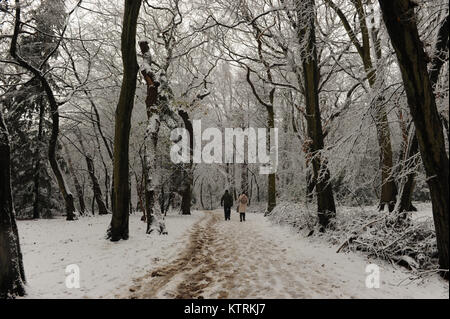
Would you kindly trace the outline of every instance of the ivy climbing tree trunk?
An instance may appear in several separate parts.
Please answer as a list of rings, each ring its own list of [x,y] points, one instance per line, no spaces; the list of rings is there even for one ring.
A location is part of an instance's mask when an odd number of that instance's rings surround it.
[[[419,37],[414,8],[416,4],[409,0],[399,0],[395,1],[385,0],[379,0],[385,24],[393,46],[397,56],[412,117],[415,125],[419,148],[423,164],[425,169],[432,202],[434,223],[436,231],[437,246],[439,255],[439,264],[441,269],[447,269],[447,272],[442,272],[443,276],[448,278],[449,260],[449,162],[445,147],[443,128],[437,108],[431,79],[428,71],[423,44]]]
[[[142,1],[140,0],[125,0],[121,46],[124,73],[122,83],[119,100],[116,110],[115,117],[115,130],[113,160],[113,201],[112,205],[113,211],[111,223],[106,236],[112,241],[125,240],[129,238],[129,205],[130,201],[129,192],[129,141],[131,125],[131,117],[135,98],[137,74],[139,69],[136,54],[136,35],[137,21]]]
[[[2,112],[0,110],[0,299],[11,298],[18,296],[23,296],[25,293],[25,277],[19,238],[15,217],[11,187],[11,175],[10,148],[8,132],[4,121]]]

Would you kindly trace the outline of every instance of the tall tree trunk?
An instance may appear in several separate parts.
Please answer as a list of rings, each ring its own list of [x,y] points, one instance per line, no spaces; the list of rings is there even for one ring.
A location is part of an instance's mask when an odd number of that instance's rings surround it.
[[[25,279],[24,270],[18,232],[15,217],[11,187],[11,175],[10,148],[8,132],[4,121],[2,112],[0,110],[0,299],[11,298],[25,295]]]
[[[41,215],[40,212],[40,202],[41,198],[40,193],[40,181],[41,159],[41,149],[43,137],[43,127],[45,111],[45,104],[42,98],[40,96],[39,100],[40,108],[39,115],[38,130],[37,143],[35,152],[34,157],[34,189],[33,218],[35,219],[39,219]]]
[[[72,220],[76,219],[75,212],[75,208],[73,196],[70,192],[60,168],[57,160],[56,153],[59,131],[59,107],[54,95],[53,91],[43,72],[34,67],[20,56],[17,51],[18,36],[19,36],[21,24],[21,5],[19,0],[15,0],[16,8],[16,13],[14,31],[11,43],[10,52],[11,56],[24,68],[31,73],[40,81],[48,99],[50,107],[52,123],[51,137],[49,143],[48,155],[50,164],[57,181],[62,196],[63,196],[65,203],[67,220]]]
[[[449,17],[448,14],[441,24],[437,36],[437,40],[435,45],[433,58],[431,62],[430,73],[430,80],[433,87],[437,85],[441,69],[444,63],[449,46]],[[415,211],[416,209],[412,204],[412,195],[415,184],[415,171],[408,174],[407,181],[403,188],[401,195],[401,200],[399,210],[400,212],[405,211]],[[418,140],[415,132],[415,128],[413,128],[414,132],[412,138],[411,146],[408,153],[408,159],[415,157],[419,153]]]
[[[182,194],[181,211],[182,215],[190,215],[191,213],[191,208],[192,196],[191,185],[190,183],[186,183],[183,188],[182,190]],[[186,179],[192,179],[187,176]]]
[[[315,4],[315,0],[308,0],[304,1],[296,0],[296,4],[298,29],[298,39],[300,43],[305,97],[307,128],[308,135],[311,142],[310,146],[310,150],[312,154],[312,164],[317,197],[319,221],[320,225],[325,228],[329,225],[330,219],[335,217],[336,211],[332,187],[330,181],[330,174],[328,169],[326,160],[321,157],[321,152],[324,146],[318,90],[319,82],[319,74],[317,57],[316,42],[314,19]]]
[[[193,176],[193,166],[192,162],[194,145],[194,135],[192,123],[189,116],[187,112],[183,110],[179,110],[178,114],[182,119],[185,127],[189,134],[190,139],[189,143],[190,151],[190,162],[182,165],[184,177],[183,181],[182,190],[182,198],[181,209],[182,215],[190,215],[191,213],[192,194]]]
[[[270,213],[276,206],[276,173],[272,173],[268,175],[268,198],[267,211]],[[270,129],[274,129],[275,127],[275,118],[274,114],[273,105],[268,111],[268,128]],[[270,136],[270,134],[268,134],[268,141],[269,141],[268,145],[271,145]],[[273,102],[273,98],[271,98],[272,100]]]
[[[157,150],[158,138],[160,129],[161,121],[159,114],[160,108],[166,102],[165,97],[160,97],[158,90],[160,83],[156,83],[155,75],[149,70],[145,69],[141,71],[147,85],[147,96],[145,101],[147,114],[147,126],[144,143],[145,181],[145,193],[147,221],[147,235],[156,230],[161,234],[167,234],[165,223],[160,211],[156,205],[157,191],[160,187],[160,175],[158,177],[156,156]],[[139,42],[140,48],[147,65],[151,65],[150,49],[147,42]]]
[[[84,198],[84,193],[80,183],[74,169],[72,160],[67,148],[65,144],[62,145],[65,149],[66,154],[67,158],[67,162],[69,171],[72,177],[75,188],[79,202],[80,208],[80,214],[82,215],[85,213],[86,209]]]
[[[384,99],[380,97],[376,99],[374,107],[375,109],[374,115],[375,121],[375,125],[377,129],[377,138],[379,147],[379,151],[381,175],[381,188],[379,208],[382,212],[387,204],[389,212],[393,212],[395,206],[397,193],[397,188],[392,174],[393,162],[393,156],[388,119],[385,106]]]
[[[412,117],[415,125],[419,148],[426,173],[432,201],[433,213],[439,257],[439,264],[441,269],[449,269],[449,163],[446,151],[442,125],[436,104],[432,83],[427,68],[427,61],[422,43],[419,37],[414,10],[415,2],[408,0],[399,0],[395,1],[385,0],[378,0],[383,14],[383,18],[397,56]],[[448,277],[448,272],[443,272],[444,276]]]
[[[124,73],[119,100],[116,110],[115,119],[114,156],[113,165],[114,169],[113,174],[113,202],[112,206],[113,210],[111,224],[107,235],[112,241],[116,241],[129,238],[129,176],[129,141],[131,125],[131,117],[134,104],[137,76],[139,68],[136,55],[136,35],[137,21],[142,1],[140,0],[135,0],[131,1],[125,1],[121,46]]]
[[[146,176],[145,183],[145,198],[147,222],[147,228],[146,233],[149,234],[156,230],[161,234],[167,233],[161,213],[158,209],[156,202],[157,195],[156,194],[159,183],[159,176],[157,176],[156,161],[156,149],[158,141],[158,137],[160,124],[158,114],[152,113],[149,117],[144,149],[145,149],[145,154],[144,158],[146,163],[145,176]]]

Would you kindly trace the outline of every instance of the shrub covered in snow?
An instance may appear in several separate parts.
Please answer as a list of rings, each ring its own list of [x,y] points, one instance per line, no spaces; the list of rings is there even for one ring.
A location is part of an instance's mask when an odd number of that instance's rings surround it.
[[[271,213],[267,214],[270,220],[277,224],[284,225],[289,225],[296,229],[300,231],[305,230],[309,233],[314,230],[318,222],[317,214],[314,213],[311,208],[299,203],[286,202],[282,202],[273,209]]]
[[[323,232],[318,231],[317,215],[314,211],[314,207],[308,207],[300,203],[282,202],[267,216],[275,224],[288,225],[305,235],[319,237],[334,245],[338,246],[337,252],[346,251],[361,251],[372,257],[383,259],[401,265],[418,272],[438,269],[437,251],[435,233],[432,217],[428,210],[428,216],[423,216],[424,212],[419,211],[403,218],[392,213],[379,212],[375,207],[340,207],[336,218],[330,228]]]

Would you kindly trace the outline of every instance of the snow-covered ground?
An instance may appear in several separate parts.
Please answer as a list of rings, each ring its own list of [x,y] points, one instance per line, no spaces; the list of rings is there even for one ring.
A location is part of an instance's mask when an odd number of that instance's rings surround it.
[[[264,230],[263,234],[281,247],[287,247],[286,263],[292,262],[298,264],[305,276],[310,272],[312,278],[317,277],[319,286],[327,292],[321,291],[314,287],[314,293],[316,297],[360,298],[441,298],[445,299],[449,298],[449,283],[437,275],[419,280],[408,280],[411,274],[408,270],[399,266],[394,268],[393,265],[378,259],[368,259],[365,255],[356,253],[336,253],[336,246],[332,246],[324,241],[317,241],[317,238],[306,238],[296,232],[289,226],[272,225],[266,220],[260,224]],[[366,284],[366,279],[369,273],[366,273],[366,267],[370,264],[376,264],[380,270],[380,288],[367,289]],[[298,262],[303,260],[303,264]]]
[[[219,210],[212,212],[196,212],[191,216],[171,216],[167,218],[169,236],[145,235],[145,225],[136,214],[130,217],[130,240],[111,243],[103,238],[111,216],[83,218],[73,223],[61,219],[18,222],[28,284],[28,297],[35,298],[264,298],[449,298],[449,285],[437,275],[414,281],[407,280],[410,274],[407,270],[379,260],[368,260],[363,254],[351,253],[336,253],[336,247],[318,238],[306,238],[288,226],[275,225],[261,214],[248,213],[247,222],[240,224],[237,213],[233,212],[231,222],[223,221],[223,213]],[[81,289],[67,289],[65,283],[66,265],[78,264],[81,274]],[[380,271],[380,288],[366,288],[367,264],[378,264]]]
[[[104,238],[111,216],[82,217],[77,221],[69,222],[62,218],[46,220],[26,221],[18,221],[18,228],[20,237],[27,283],[27,298],[97,298],[109,296],[119,287],[123,285],[128,286],[134,277],[144,273],[153,267],[162,258],[172,258],[186,245],[182,238],[186,232],[203,214],[195,211],[192,216],[173,215],[167,217],[166,221],[169,232],[169,236],[145,235],[146,224],[140,220],[141,214],[134,214],[130,216],[130,240],[113,243]],[[66,284],[66,267],[74,264],[78,265],[80,272],[80,288],[67,289]]]
[[[292,227],[274,225],[261,214],[247,214],[247,222],[239,223],[237,213],[232,213],[232,221],[224,222],[221,211],[206,213],[206,217],[191,230],[190,246],[173,261],[157,268],[151,273],[135,281],[130,293],[117,297],[148,298],[330,298],[448,298],[448,283],[436,275],[421,281],[407,281],[410,274],[406,270],[398,268],[379,260],[369,260],[362,255],[351,253],[336,253],[336,248],[316,239],[308,239],[293,231]],[[379,268],[380,287],[371,289],[366,287],[366,267],[370,264],[376,264]]]

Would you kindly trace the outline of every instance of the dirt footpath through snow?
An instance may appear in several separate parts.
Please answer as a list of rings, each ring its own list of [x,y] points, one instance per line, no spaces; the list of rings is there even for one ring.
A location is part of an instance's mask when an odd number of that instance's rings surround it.
[[[191,228],[188,238],[183,238],[188,242],[186,248],[175,259],[157,267],[147,274],[134,280],[134,284],[129,290],[131,295],[115,297],[144,298],[371,298],[448,298],[448,284],[438,278],[432,277],[430,282],[420,283],[414,282],[407,285],[398,285],[408,275],[400,270],[396,270],[390,265],[380,265],[381,288],[377,289],[368,289],[365,285],[365,266],[370,263],[361,256],[353,254],[335,254],[335,248],[312,242],[288,231],[283,227],[271,225],[261,214],[247,214],[247,222],[240,223],[238,214],[232,212],[232,221],[224,221],[223,211],[204,212],[204,217]]]

